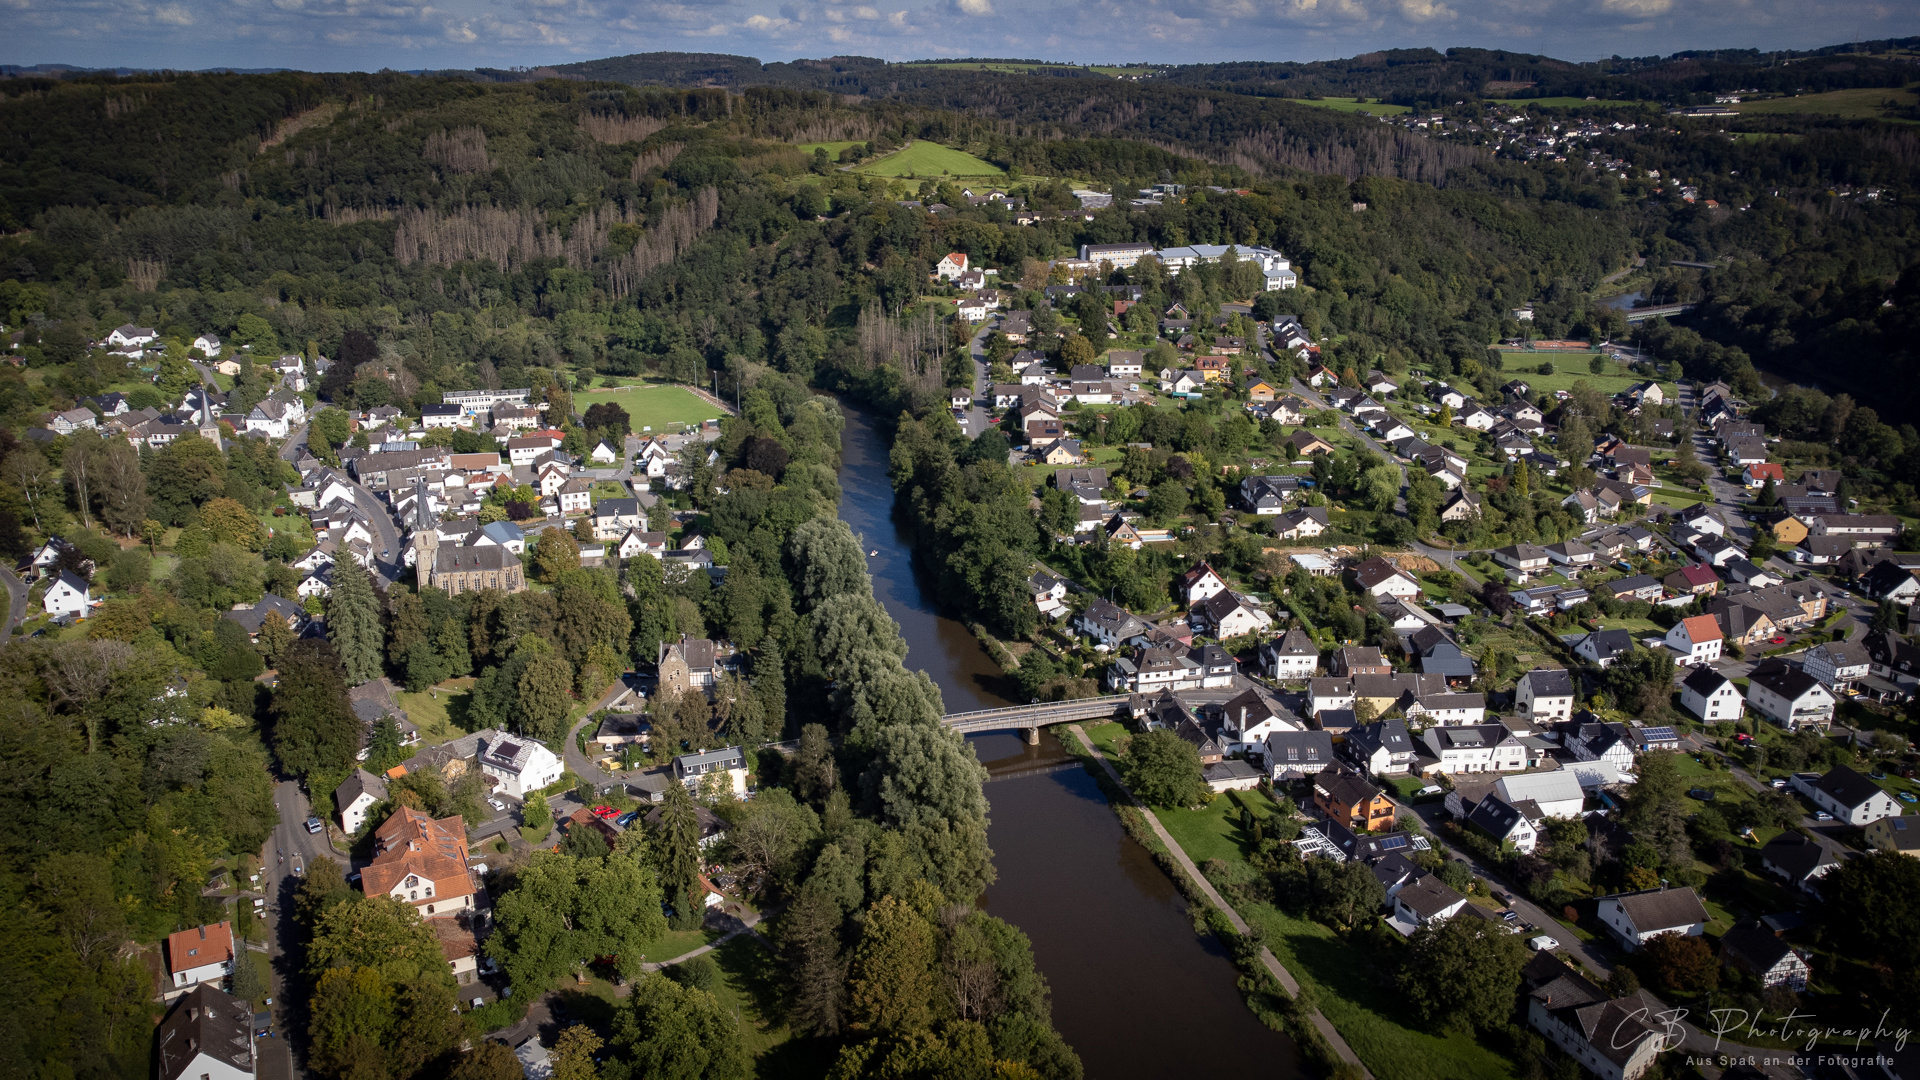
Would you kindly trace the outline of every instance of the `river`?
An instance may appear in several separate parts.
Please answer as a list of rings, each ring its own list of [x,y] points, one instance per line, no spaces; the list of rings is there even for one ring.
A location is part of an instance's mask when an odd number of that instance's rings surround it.
[[[981,906],[1020,927],[1032,939],[1035,957],[1052,990],[1054,1025],[1081,1056],[1091,1080],[1241,1074],[1285,1077],[1302,1075],[1292,1040],[1263,1026],[1246,1007],[1236,987],[1237,971],[1215,937],[1194,934],[1186,903],[1146,851],[1126,837],[1096,782],[1078,767],[1011,776],[1007,775],[1074,761],[1050,733],[1043,732],[1039,746],[1029,747],[1014,734],[978,736],[970,740],[989,772],[990,833],[998,875]],[[966,626],[940,614],[924,595],[907,540],[893,521],[887,446],[866,415],[843,405],[848,420],[843,437],[841,517],[864,539],[875,594],[902,628],[909,667],[925,670],[940,688],[949,712],[1006,705],[1011,688]]]

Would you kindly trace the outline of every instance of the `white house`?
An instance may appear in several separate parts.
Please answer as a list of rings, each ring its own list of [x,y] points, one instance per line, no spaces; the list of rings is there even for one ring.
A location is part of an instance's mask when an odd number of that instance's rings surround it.
[[[1479,724],[1458,726],[1436,726],[1428,728],[1423,739],[1430,753],[1438,760],[1437,771],[1448,773],[1517,772],[1526,768],[1526,749],[1503,724]]]
[[[109,333],[106,339],[106,343],[115,347],[144,346],[158,340],[157,330],[150,327],[137,327],[130,323],[121,325]]]
[[[1704,722],[1740,719],[1744,710],[1743,698],[1737,685],[1710,666],[1702,665],[1694,668],[1681,683],[1681,705]]]
[[[1148,628],[1145,621],[1102,598],[1096,598],[1074,621],[1074,628],[1106,646],[1114,647],[1144,633]]]
[[[1288,630],[1283,636],[1263,644],[1260,651],[1261,663],[1271,679],[1286,681],[1310,678],[1317,672],[1319,665],[1319,648],[1312,638],[1303,631],[1296,628]]]
[[[70,571],[61,570],[51,581],[43,598],[43,605],[48,614],[56,618],[84,616],[89,608],[90,598],[88,583]]]
[[[1608,1000],[1603,991],[1571,972],[1534,988],[1527,997],[1527,1023],[1579,1064],[1581,1071],[1606,1080],[1635,1080],[1653,1067],[1660,1053],[1669,1048],[1666,1028],[1658,1015],[1661,1008],[1638,991],[1621,999]]]
[[[1835,707],[1835,699],[1827,687],[1802,670],[1783,666],[1764,670],[1756,670],[1750,676],[1747,703],[1755,711],[1791,732],[1807,729],[1824,730],[1831,725]]]
[[[1872,661],[1865,644],[1857,641],[1839,641],[1820,644],[1808,650],[1802,658],[1802,670],[1830,689],[1843,689],[1869,674]]]
[[[203,982],[218,982],[231,973],[235,951],[230,921],[176,932],[168,937],[167,958],[172,985],[175,989],[188,988]]]
[[[969,258],[966,254],[955,252],[943,256],[935,266],[933,273],[936,278],[944,280],[951,280],[968,271],[969,267]]]
[[[1794,789],[1841,822],[1857,827],[1863,827],[1875,820],[1902,815],[1899,804],[1885,791],[1868,778],[1845,766],[1835,766],[1827,774],[1797,773],[1790,780]]]
[[[1731,929],[1722,936],[1720,945],[1723,962],[1752,974],[1764,988],[1784,987],[1794,992],[1806,990],[1810,977],[1810,967],[1804,957],[1771,930],[1760,924],[1748,924]]]
[[[602,441],[596,445],[589,455],[590,459],[597,464],[606,465],[611,465],[619,460],[619,456],[606,442]]]
[[[1514,701],[1516,710],[1520,716],[1538,721],[1564,720],[1570,717],[1574,695],[1574,690],[1570,674],[1565,669],[1535,669],[1522,676],[1516,684]]]
[[[1228,743],[1227,753],[1259,752],[1270,735],[1280,732],[1302,731],[1306,726],[1304,720],[1254,690],[1247,690],[1226,702],[1220,709],[1222,721],[1221,737]]]
[[[1227,591],[1228,587],[1224,580],[1208,563],[1202,561],[1181,576],[1179,583],[1186,604],[1191,607],[1214,596]]]
[[[155,1041],[156,1080],[252,1080],[258,1073],[252,1003],[236,998],[205,982],[182,994],[159,1025]]]
[[[1683,619],[1675,624],[1665,636],[1665,643],[1675,654],[1675,662],[1682,666],[1710,664],[1721,657],[1723,636],[1717,620],[1711,615],[1699,615]]]
[[[1676,933],[1694,937],[1701,936],[1710,917],[1692,887],[1654,890],[1603,897],[1598,902],[1598,917],[1628,951],[1636,951],[1654,936],[1667,933]]]
[[[414,906],[421,917],[452,916],[473,910],[476,885],[466,863],[469,852],[464,824],[457,815],[437,820],[424,813],[401,805],[375,832],[373,861],[362,868],[360,882],[363,893],[370,897],[385,896]]]
[[[1202,630],[1222,641],[1265,630],[1273,624],[1272,616],[1259,608],[1243,601],[1232,592],[1220,592],[1194,606],[1191,613],[1194,630]]]
[[[1574,648],[1575,653],[1604,669],[1623,657],[1630,657],[1634,647],[1632,636],[1628,631],[1619,629],[1607,629],[1593,632],[1582,636]]]
[[[563,769],[560,759],[543,745],[530,739],[506,736],[489,739],[479,758],[482,773],[497,778],[501,790],[522,800],[530,793],[544,788],[558,780]]]
[[[335,803],[343,830],[350,834],[357,833],[365,824],[368,811],[388,799],[388,790],[384,779],[358,767],[335,791]]]
[[[1539,807],[1542,815],[1549,818],[1572,819],[1581,817],[1585,801],[1585,792],[1576,776],[1564,768],[1551,771],[1515,774],[1500,777],[1495,783],[1495,789],[1503,799],[1516,805],[1524,801],[1531,801]]]
[[[1443,922],[1457,914],[1467,905],[1467,899],[1433,875],[1428,875],[1401,888],[1394,898],[1393,911],[1388,923],[1405,936],[1410,936],[1419,928]]]
[[[747,794],[748,768],[742,748],[737,745],[714,750],[676,756],[672,763],[674,776],[692,792],[699,795],[703,786],[716,783],[723,789],[738,797]]]
[[[1376,556],[1356,566],[1351,572],[1353,580],[1360,590],[1378,597],[1392,596],[1403,600],[1421,596],[1423,591],[1417,580],[1384,558]]]
[[[1497,794],[1488,794],[1477,802],[1467,818],[1469,824],[1475,826],[1501,844],[1510,844],[1522,854],[1533,854],[1540,832],[1525,812]]]

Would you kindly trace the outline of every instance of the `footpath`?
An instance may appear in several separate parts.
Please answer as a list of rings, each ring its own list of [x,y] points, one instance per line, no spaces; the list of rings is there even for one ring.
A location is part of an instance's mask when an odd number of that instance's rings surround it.
[[[1144,803],[1133,795],[1110,760],[1094,745],[1079,724],[1069,724],[1068,728],[1088,753],[1099,763],[1113,782],[1141,812],[1153,831],[1184,871],[1214,906],[1226,916],[1236,932],[1245,936],[1251,930],[1242,917],[1228,904]],[[1309,1014],[1310,1021],[1340,1058],[1358,1069],[1364,1080],[1373,1080],[1373,1076],[1330,1022],[1316,1009]],[[1262,964],[1291,996],[1297,997],[1300,991],[1299,983],[1268,948],[1263,945],[1258,956]]]

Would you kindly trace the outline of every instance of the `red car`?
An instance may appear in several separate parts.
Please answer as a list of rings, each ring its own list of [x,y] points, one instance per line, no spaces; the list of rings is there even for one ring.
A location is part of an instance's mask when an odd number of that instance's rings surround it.
[[[1734,737],[1736,742],[1742,744],[1753,742],[1753,736],[1743,732],[1737,733]]]
[[[1776,636],[1770,639],[1770,643],[1775,645],[1782,644],[1787,640],[1785,636]]]
[[[598,806],[593,808],[591,812],[597,817],[604,819],[609,819],[619,816],[619,811],[611,807],[605,806]]]

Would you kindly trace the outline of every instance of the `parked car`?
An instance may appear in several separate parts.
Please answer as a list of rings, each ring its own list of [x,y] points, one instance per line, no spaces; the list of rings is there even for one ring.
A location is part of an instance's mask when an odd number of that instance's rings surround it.
[[[306,830],[311,834],[319,834],[324,828],[324,822],[317,816],[310,816],[305,822]]]
[[[1788,785],[1788,781],[1784,778],[1776,778],[1770,781],[1770,786],[1776,789],[1785,789]]]
[[[1551,951],[1558,947],[1558,941],[1550,935],[1538,935],[1527,942],[1529,948],[1537,952],[1544,952]]]
[[[1743,732],[1735,734],[1735,742],[1743,745],[1753,742],[1753,736]]]
[[[504,812],[506,809],[506,804],[497,798],[491,798],[487,800],[490,807],[499,812]]]
[[[1818,821],[1829,821],[1833,820],[1833,816],[1827,812],[1822,810],[1815,813],[1815,819]]]
[[[616,818],[620,812],[614,808],[607,806],[597,806],[592,808],[592,814],[596,817],[603,819],[609,819]]]
[[[1519,919],[1518,912],[1511,909],[1501,912],[1501,920],[1511,922]]]

